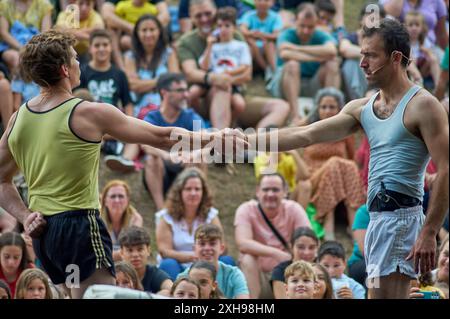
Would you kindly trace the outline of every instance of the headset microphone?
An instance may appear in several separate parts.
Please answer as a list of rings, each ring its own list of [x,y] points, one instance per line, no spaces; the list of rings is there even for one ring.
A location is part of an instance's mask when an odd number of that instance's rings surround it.
[[[384,64],[371,72],[370,75],[372,75],[376,73],[386,66],[386,63]]]

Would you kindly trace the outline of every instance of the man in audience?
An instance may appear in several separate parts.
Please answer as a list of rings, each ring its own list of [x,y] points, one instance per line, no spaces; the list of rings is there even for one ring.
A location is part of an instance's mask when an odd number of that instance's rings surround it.
[[[280,33],[277,42],[277,69],[272,79],[267,88],[273,96],[286,98],[290,106],[291,116],[292,123],[299,122],[300,118],[298,112],[298,96],[314,96],[319,88],[331,86],[340,88],[341,83],[338,59],[336,58],[337,52],[335,41],[329,34],[316,28],[318,18],[314,5],[306,3],[299,6],[297,16],[296,27],[287,29]]]
[[[288,243],[295,229],[299,227],[312,227],[304,210],[297,202],[285,199],[287,195],[287,184],[283,177],[277,173],[261,175],[256,193],[257,200],[251,200],[240,205],[237,209],[234,222],[236,243],[240,252],[240,266],[247,280],[251,298],[273,298],[270,281],[272,269],[281,262],[291,260],[290,247]]]

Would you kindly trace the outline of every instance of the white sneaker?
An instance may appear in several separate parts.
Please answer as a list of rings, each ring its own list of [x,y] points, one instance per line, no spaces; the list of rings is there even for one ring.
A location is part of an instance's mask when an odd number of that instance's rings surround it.
[[[135,171],[135,166],[133,161],[129,160],[126,159],[120,156],[113,155],[109,155],[104,158],[106,166],[109,168],[114,171],[118,171],[123,173],[127,173]]]

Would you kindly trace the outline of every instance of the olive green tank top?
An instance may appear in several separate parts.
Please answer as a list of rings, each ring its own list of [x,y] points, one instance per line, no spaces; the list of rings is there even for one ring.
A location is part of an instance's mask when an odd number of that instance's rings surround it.
[[[13,126],[8,137],[9,148],[19,168],[24,175],[28,186],[28,192],[29,210],[38,211],[47,216],[70,210],[89,209],[99,209],[98,174],[100,151],[100,142],[86,141],[76,135],[72,130],[69,122],[74,110],[83,100],[76,98],[72,98],[45,112],[37,112],[30,110],[27,103],[20,107]]]

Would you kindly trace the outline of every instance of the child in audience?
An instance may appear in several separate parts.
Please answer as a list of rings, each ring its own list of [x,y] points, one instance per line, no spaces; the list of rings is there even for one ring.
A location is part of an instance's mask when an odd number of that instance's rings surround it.
[[[129,262],[133,266],[136,271],[144,289],[144,291],[168,296],[173,283],[172,282],[167,274],[155,266],[148,263],[151,251],[150,244],[150,237],[142,227],[131,226],[123,230],[120,235],[119,238],[120,249],[122,260]]]
[[[365,299],[365,291],[364,287],[353,279],[344,274],[344,271],[346,267],[345,252],[344,247],[338,241],[327,241],[322,244],[319,249],[318,258],[319,263],[325,268],[326,268],[331,278],[334,292],[335,298],[340,299]]]
[[[249,292],[244,274],[242,272],[238,267],[228,265],[219,261],[219,257],[223,252],[224,247],[223,240],[223,232],[217,225],[211,224],[202,224],[195,233],[194,252],[198,259],[198,260],[210,262],[214,265],[217,272],[216,279],[219,289],[222,291],[226,298],[233,299],[249,299]],[[189,269],[187,269],[178,276],[180,277],[188,275]]]
[[[302,261],[296,261],[286,268],[285,274],[286,284],[286,293],[287,299],[313,299],[314,295],[316,277],[314,271],[312,267],[308,262]]]
[[[410,37],[411,51],[411,57],[416,66],[424,79],[430,76],[432,79],[435,86],[438,83],[440,75],[440,69],[439,62],[432,50],[433,44],[427,39],[428,29],[424,16],[419,11],[409,11],[405,17],[405,24]]]
[[[218,286],[216,279],[217,275],[217,271],[215,267],[212,263],[205,261],[195,261],[191,266],[189,270],[188,276],[192,279],[197,281],[200,285],[201,291],[201,299],[223,299],[224,297]]]
[[[22,272],[17,282],[16,292],[15,295],[15,299],[53,299],[53,298],[49,284],[49,278],[45,272],[37,268],[30,268],[32,269],[27,269]]]
[[[334,299],[333,293],[333,289],[331,279],[327,271],[323,266],[318,263],[313,263],[312,266],[316,275],[316,281],[315,286],[314,299]]]
[[[288,261],[282,262],[275,267],[272,272],[271,283],[275,299],[284,299],[285,295],[285,279],[284,274],[288,266],[297,261],[301,261],[302,260],[310,263],[314,262],[317,257],[317,254],[319,246],[319,240],[312,229],[307,227],[298,227],[294,232],[291,239],[292,255],[293,259]]]
[[[116,277],[116,285],[120,287],[125,288],[133,289],[142,291],[143,288],[136,271],[130,263],[124,261],[120,261],[115,263]]]
[[[242,32],[250,48],[253,60],[256,62],[255,66],[265,71],[265,80],[268,81],[271,77],[276,67],[276,48],[275,44],[277,37],[283,26],[283,22],[280,15],[276,12],[270,9],[274,4],[274,0],[254,0],[255,9],[245,13],[241,19],[240,29]]]
[[[201,299],[201,288],[198,282],[188,277],[184,277],[182,276],[175,281],[172,287],[170,292],[170,296],[177,299]]]
[[[232,119],[234,120],[244,111],[246,104],[242,93],[242,85],[251,80],[252,68],[252,61],[250,51],[248,45],[243,41],[234,40],[233,36],[236,29],[236,10],[231,7],[225,7],[219,9],[217,13],[217,30],[207,38],[207,46],[199,62],[201,69],[208,72],[219,73],[224,73],[230,75],[232,79],[231,87],[232,93],[231,99],[232,113]],[[206,90],[196,85],[197,90]],[[197,94],[202,96],[204,92]]]
[[[20,234],[15,232],[9,232],[7,233],[3,233],[0,237],[0,279],[4,280],[8,285],[12,296],[15,296],[17,279],[25,269],[34,267],[30,260],[27,250],[26,242]]]

